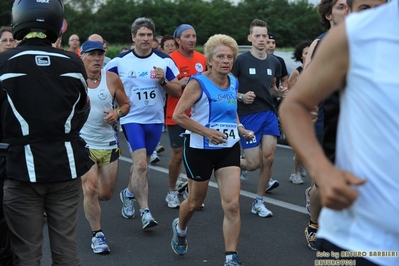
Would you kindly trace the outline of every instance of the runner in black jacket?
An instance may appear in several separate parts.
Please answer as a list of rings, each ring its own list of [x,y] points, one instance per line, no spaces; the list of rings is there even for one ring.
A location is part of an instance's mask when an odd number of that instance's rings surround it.
[[[13,37],[23,41],[16,47],[0,54],[0,79],[7,97],[1,102],[0,117],[0,127],[2,131],[2,142],[10,143],[10,149],[6,157],[6,178],[4,182],[4,214],[10,230],[10,241],[14,256],[14,263],[18,265],[39,265],[42,252],[42,231],[44,223],[43,212],[46,211],[53,263],[53,265],[80,265],[77,255],[76,235],[77,223],[77,212],[81,187],[81,177],[93,164],[85,150],[84,143],[79,137],[79,131],[86,119],[89,112],[86,81],[87,77],[83,63],[76,54],[53,48],[51,43],[56,41],[62,25],[63,17],[63,5],[61,0],[53,0],[45,3],[41,1],[19,0],[14,3],[12,11]]]

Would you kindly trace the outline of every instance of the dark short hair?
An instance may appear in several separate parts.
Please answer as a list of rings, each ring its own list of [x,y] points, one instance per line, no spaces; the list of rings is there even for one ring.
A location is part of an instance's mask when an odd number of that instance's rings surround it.
[[[303,51],[306,47],[310,47],[311,43],[311,41],[305,40],[307,41],[302,41],[296,45],[295,49],[291,58],[296,62],[300,62],[303,63],[302,56]]]
[[[354,0],[348,0],[346,1],[349,8],[349,9],[353,9],[352,8]]]
[[[164,45],[166,41],[170,40],[174,40],[173,36],[171,35],[166,35],[162,37],[161,42],[160,44],[162,49],[164,48]],[[176,41],[175,44],[176,46]]]
[[[252,33],[252,29],[255,27],[263,27],[267,28],[267,23],[265,21],[258,19],[254,19],[251,23],[249,28],[249,32]]]
[[[145,27],[149,29],[154,33],[155,31],[155,25],[151,19],[150,18],[140,17],[141,18],[137,18],[133,23],[131,27],[131,33],[135,35],[136,35],[138,30],[142,27]]]
[[[320,19],[321,26],[327,30],[329,30],[331,26],[329,20],[327,20],[326,16],[331,14],[333,6],[335,5],[338,0],[321,0],[318,6],[318,12],[321,18]]]

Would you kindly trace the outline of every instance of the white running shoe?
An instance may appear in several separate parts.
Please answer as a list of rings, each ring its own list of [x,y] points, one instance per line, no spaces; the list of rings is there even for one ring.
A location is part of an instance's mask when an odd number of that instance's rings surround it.
[[[243,182],[244,181],[248,180],[248,171],[246,170],[241,170],[241,173],[240,178]]]
[[[263,218],[268,217],[272,217],[273,215],[271,211],[266,208],[263,201],[259,201],[255,199],[254,203],[253,201],[251,212],[254,214],[258,215],[258,216]]]
[[[142,219],[142,229],[147,229],[158,225],[158,224],[153,217],[150,212],[149,209],[145,209],[142,215],[141,221]]]
[[[176,183],[176,189],[179,193],[179,194],[183,193],[187,186],[188,186],[188,182],[181,179],[183,178],[179,177]]]
[[[167,203],[169,208],[173,208],[173,209],[181,207],[180,206],[180,202],[178,196],[178,191],[169,191],[167,194],[165,199]]]
[[[273,179],[274,178],[270,178],[270,180],[268,186],[266,190],[266,192],[268,192],[278,187],[279,186],[279,182],[278,181]]]
[[[121,213],[124,218],[130,219],[135,217],[135,210],[134,206],[135,198],[133,197],[131,198],[126,196],[125,193],[125,189],[120,192],[120,198],[123,204]]]
[[[161,145],[158,141],[158,143],[155,149],[156,152],[159,153],[163,152],[165,149],[163,145]]]
[[[291,174],[290,178],[288,179],[294,184],[303,184],[304,182],[301,177],[300,173],[298,172],[296,173]]]
[[[95,236],[92,238],[91,242],[91,246],[94,253],[99,254],[106,254],[110,252],[109,246],[107,245],[105,236],[104,236],[103,232],[97,232]]]
[[[150,157],[150,164],[154,164],[160,161],[160,159],[156,151],[154,151],[152,155]]]
[[[301,164],[299,170],[299,172],[302,177],[306,177],[307,175],[306,169],[305,168],[303,164]]]

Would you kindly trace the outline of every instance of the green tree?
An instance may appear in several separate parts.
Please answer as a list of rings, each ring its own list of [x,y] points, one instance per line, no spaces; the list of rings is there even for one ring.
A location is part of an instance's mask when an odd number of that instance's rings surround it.
[[[11,24],[11,12],[14,0],[1,0],[0,3],[0,26],[10,26]]]

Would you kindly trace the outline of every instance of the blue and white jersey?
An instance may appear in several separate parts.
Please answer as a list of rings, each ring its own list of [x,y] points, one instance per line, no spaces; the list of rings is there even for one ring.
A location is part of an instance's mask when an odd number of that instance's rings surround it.
[[[126,94],[129,97],[131,105],[130,112],[125,116],[120,119],[121,124],[134,123],[148,124],[159,123],[164,123],[164,106],[166,97],[166,93],[163,87],[159,85],[155,72],[154,67],[158,67],[163,69],[167,80],[172,80],[176,78],[179,73],[178,69],[173,60],[167,55],[157,50],[153,50],[151,54],[146,57],[140,57],[132,50],[113,59],[105,66],[106,70],[116,73],[122,80]]]
[[[204,149],[219,149],[231,147],[240,140],[236,123],[237,115],[237,102],[236,97],[238,89],[238,81],[231,75],[229,75],[230,85],[226,90],[218,87],[207,77],[201,74],[198,74],[192,77],[192,78],[198,81],[202,90],[202,94],[199,100],[191,107],[191,119],[209,128],[218,130],[225,133],[228,137],[227,143],[216,145],[211,143],[208,138],[187,130],[186,133],[190,134],[190,147]]]

